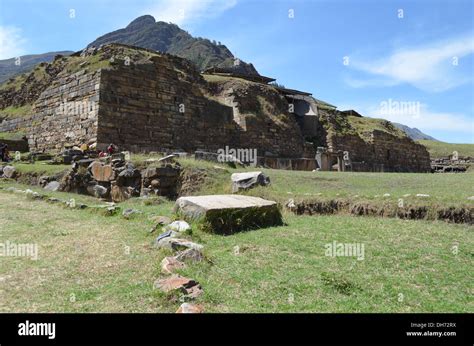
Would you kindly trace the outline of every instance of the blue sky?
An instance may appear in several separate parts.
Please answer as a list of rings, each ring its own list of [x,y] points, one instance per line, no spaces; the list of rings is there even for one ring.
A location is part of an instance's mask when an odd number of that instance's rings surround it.
[[[285,86],[311,92],[316,97],[338,106],[339,109],[354,109],[367,116],[380,117],[415,127],[443,141],[474,144],[474,2],[470,0],[413,0],[407,1],[373,0],[179,0],[170,1],[128,0],[62,0],[0,0],[0,59],[57,50],[80,50],[100,35],[125,26],[138,15],[151,14],[157,19],[174,22],[194,35],[221,41],[238,57],[248,62],[252,62],[261,74],[275,78]]]

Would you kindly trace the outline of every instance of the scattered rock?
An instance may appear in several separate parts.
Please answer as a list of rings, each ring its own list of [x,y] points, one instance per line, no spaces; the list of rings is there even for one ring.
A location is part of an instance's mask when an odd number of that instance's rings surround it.
[[[59,187],[60,187],[60,183],[56,181],[50,181],[44,188],[45,190],[50,191],[58,191]]]
[[[204,308],[200,305],[188,303],[184,303],[183,302],[176,312],[177,313],[202,313],[204,312]]]
[[[15,178],[18,174],[18,173],[15,167],[11,166],[6,166],[4,167],[3,168],[3,176],[6,178]]]
[[[388,197],[392,196],[388,193],[386,193],[382,195],[384,196],[382,197]]]
[[[191,226],[185,221],[184,221],[178,220],[180,221],[175,221],[165,226],[164,229],[180,233],[185,232],[191,229]]]
[[[232,191],[233,193],[237,192],[241,190],[247,190],[259,185],[262,186],[266,186],[270,184],[270,179],[260,171],[255,172],[235,173],[231,175],[232,185]]]
[[[287,202],[286,207],[290,209],[296,208],[296,206],[293,199],[291,199]]]
[[[430,195],[428,194],[416,194],[416,197],[430,197]]]
[[[171,231],[165,231],[165,232],[160,234],[156,239],[155,242],[156,244],[162,240],[163,239],[168,237],[173,238],[177,237],[178,233]]]
[[[167,274],[171,274],[178,269],[184,268],[186,265],[182,262],[178,260],[174,257],[165,257],[162,261],[161,263],[162,273]]]
[[[108,195],[108,189],[105,187],[98,184],[91,186],[90,191],[89,190],[89,186],[88,189],[89,193],[90,193],[96,197],[99,198],[106,198]]]
[[[470,200],[474,200],[474,196],[471,196],[466,199]]]
[[[204,257],[201,251],[192,248],[182,251],[178,252],[176,256],[175,255],[176,260],[183,262],[188,261],[201,262],[204,258]]]
[[[406,197],[404,198],[409,197],[412,195],[410,194],[404,194],[403,197]]]
[[[154,284],[154,288],[166,293],[174,291],[178,291],[185,294],[191,298],[195,298],[202,293],[202,290],[200,284],[192,279],[187,278],[179,275],[173,274],[172,276],[162,279],[156,280]]]
[[[151,220],[152,221],[156,223],[161,226],[164,226],[169,224],[172,222],[171,218],[164,216],[154,216],[150,218]]]
[[[52,203],[52,204],[56,203],[60,203],[62,201],[57,198],[51,197],[46,200],[48,203]]]
[[[126,209],[122,212],[122,216],[126,219],[129,219],[133,217],[135,215],[143,213],[141,211],[129,208],[130,209]]]
[[[174,158],[178,155],[171,154],[159,159],[158,162],[163,163],[172,163],[174,162]]]
[[[167,236],[167,237],[162,238],[159,240],[155,241],[155,246],[158,248],[167,248],[172,250],[177,251],[188,249],[194,249],[200,251],[203,249],[203,246],[199,244],[183,239],[171,237]]]

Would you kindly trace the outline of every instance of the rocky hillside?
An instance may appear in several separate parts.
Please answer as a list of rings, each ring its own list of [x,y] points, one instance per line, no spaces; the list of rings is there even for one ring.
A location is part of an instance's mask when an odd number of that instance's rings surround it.
[[[190,60],[197,66],[199,70],[204,70],[212,67],[231,68],[237,72],[247,74],[258,75],[258,73],[252,64],[248,64],[236,58],[225,45],[216,42],[212,42],[208,39],[194,37],[174,24],[162,22],[156,22],[153,16],[146,15],[133,20],[127,27],[106,34],[93,41],[88,47],[94,46],[97,47],[103,44],[112,43],[119,43],[146,48],[178,56]]]
[[[28,72],[32,70],[37,64],[45,62],[51,62],[56,55],[69,55],[73,53],[72,51],[59,51],[57,52],[50,52],[42,54],[26,55],[19,57],[19,64],[16,64],[17,60],[16,58],[12,58],[8,59],[0,60],[0,84],[7,80],[19,74]]]
[[[418,129],[416,128],[411,128],[405,125],[398,123],[394,123],[393,121],[393,125],[394,125],[401,130],[407,134],[411,139],[416,140],[425,140],[438,141],[438,140],[424,133]]]

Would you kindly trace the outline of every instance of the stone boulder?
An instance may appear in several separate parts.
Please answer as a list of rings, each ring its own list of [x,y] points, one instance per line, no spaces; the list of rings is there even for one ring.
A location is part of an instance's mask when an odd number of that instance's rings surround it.
[[[183,294],[188,298],[193,299],[198,297],[202,293],[202,289],[200,284],[195,280],[184,277],[175,274],[163,279],[156,280],[154,284],[154,288],[159,290],[165,293],[171,293],[169,292],[177,291]]]
[[[161,263],[162,273],[167,274],[171,274],[175,272],[176,270],[184,268],[186,265],[182,262],[178,260],[174,257],[165,257],[162,261]]]
[[[197,304],[193,304],[185,302],[186,303],[181,304],[181,305],[176,312],[177,313],[202,313],[204,312],[204,308],[202,306]]]
[[[261,198],[241,195],[208,195],[206,196],[200,196],[182,197],[177,200],[174,207],[174,211],[181,214],[187,219],[201,219],[207,222],[210,226],[210,230],[216,233],[229,234],[237,231],[272,226],[282,225],[282,217],[279,206],[276,202],[266,200]]]
[[[91,172],[93,177],[96,181],[103,182],[109,182],[113,180],[115,180],[115,173],[112,166],[110,165],[105,165],[98,161],[95,161],[90,164],[89,168]]]
[[[60,186],[60,183],[56,181],[50,181],[44,188],[45,190],[50,191],[58,191]]]
[[[237,192],[241,190],[247,190],[257,186],[266,186],[270,184],[270,179],[266,175],[259,171],[254,172],[235,173],[231,175],[232,185],[232,191],[233,193]]]
[[[3,177],[8,178],[15,178],[18,174],[18,173],[15,167],[11,166],[6,166],[4,167],[3,168]]]
[[[108,189],[105,187],[98,184],[94,184],[96,185],[89,185],[87,188],[87,192],[92,195],[98,198],[107,198],[108,196]]]
[[[198,244],[184,239],[176,238],[170,234],[170,236],[162,237],[158,237],[155,243],[155,247],[160,248],[170,249],[174,251],[180,251],[188,249],[194,249],[200,252],[203,248],[203,245]]]

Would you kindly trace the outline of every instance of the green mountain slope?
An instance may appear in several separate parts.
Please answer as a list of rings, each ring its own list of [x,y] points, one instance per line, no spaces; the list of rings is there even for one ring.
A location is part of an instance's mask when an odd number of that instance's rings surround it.
[[[73,53],[72,51],[58,51],[56,52],[50,52],[42,54],[26,55],[20,56],[18,62],[16,58],[12,58],[8,59],[0,60],[0,84],[7,80],[16,76],[17,75],[31,71],[37,64],[44,62],[51,62],[56,55],[69,55]]]
[[[230,68],[235,72],[254,75],[258,75],[258,73],[252,64],[248,64],[236,58],[225,45],[202,38],[196,38],[191,35],[174,24],[157,21],[151,15],[145,15],[134,20],[126,27],[101,36],[88,45],[97,47],[103,44],[112,43],[119,43],[141,47],[175,55],[190,60],[201,70],[213,67],[226,68]]]

